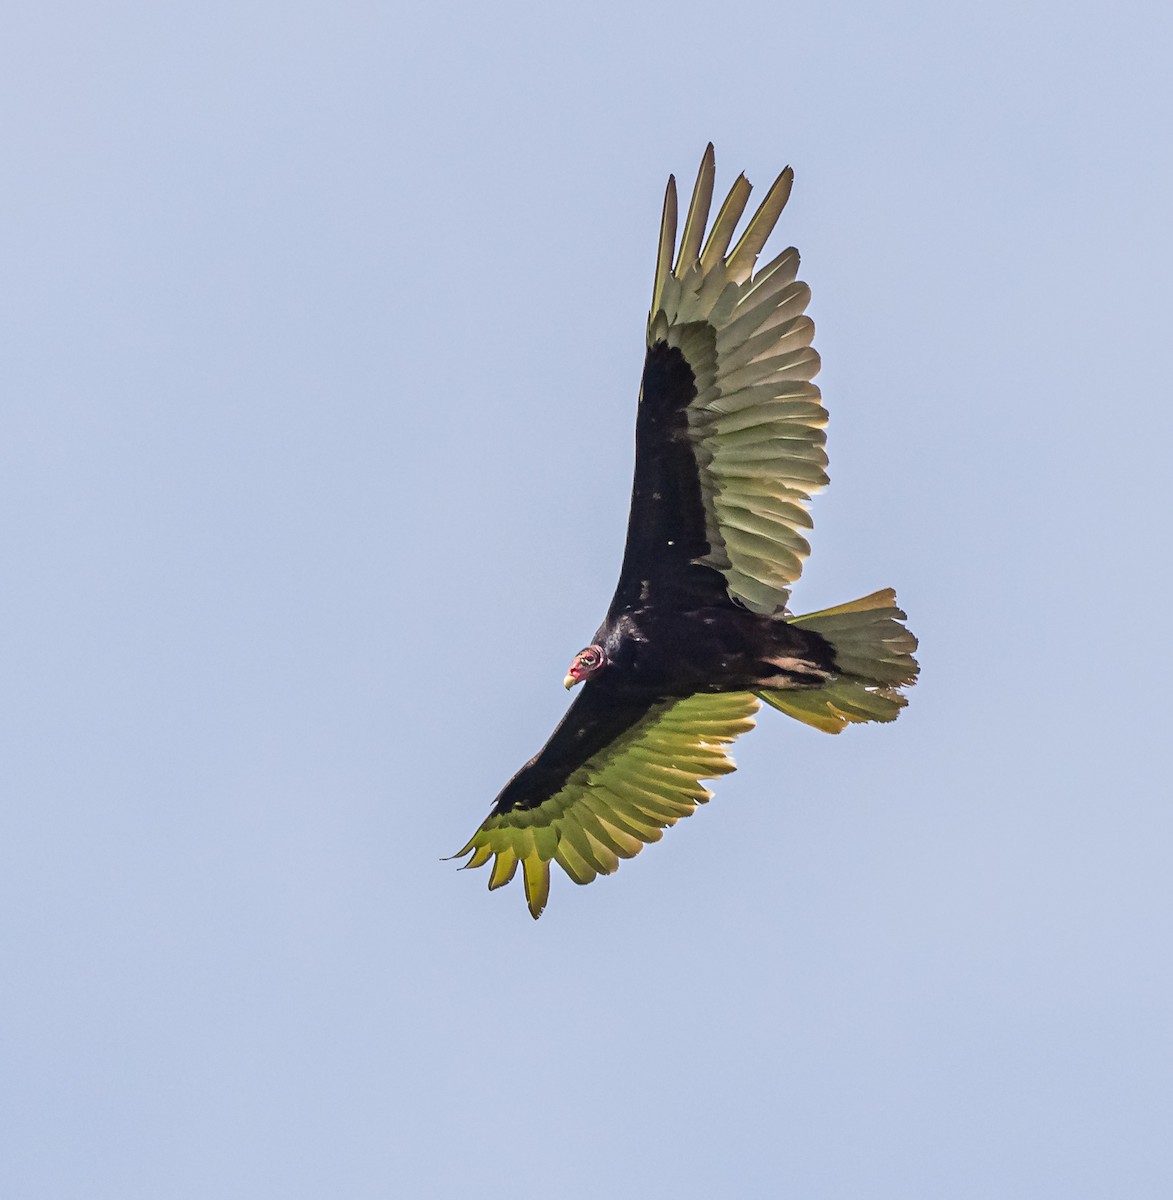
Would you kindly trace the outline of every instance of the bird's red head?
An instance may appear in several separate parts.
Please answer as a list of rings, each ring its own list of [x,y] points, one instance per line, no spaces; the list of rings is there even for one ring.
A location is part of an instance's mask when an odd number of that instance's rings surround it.
[[[564,680],[564,686],[569,689],[589,678],[601,669],[606,664],[606,656],[602,647],[598,645],[591,645],[576,654]]]

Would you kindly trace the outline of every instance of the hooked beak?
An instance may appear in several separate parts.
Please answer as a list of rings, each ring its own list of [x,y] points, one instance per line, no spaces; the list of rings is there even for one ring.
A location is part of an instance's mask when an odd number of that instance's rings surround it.
[[[563,685],[568,691],[582,681],[572,673],[568,673],[563,680]]]

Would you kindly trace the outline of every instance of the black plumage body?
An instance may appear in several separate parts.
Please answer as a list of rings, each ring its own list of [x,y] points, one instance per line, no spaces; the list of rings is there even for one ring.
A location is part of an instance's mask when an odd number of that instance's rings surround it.
[[[498,796],[492,811],[496,814],[538,806],[564,785],[573,772],[662,702],[702,692],[819,687],[834,671],[834,652],[823,636],[791,625],[781,618],[756,615],[727,601],[724,605],[678,612],[643,607],[609,616],[594,638],[607,654],[607,666],[582,686],[582,691],[542,750],[514,776]]]
[[[783,618],[757,615],[730,603],[680,611],[646,607],[610,615],[594,639],[607,652],[607,669],[601,674],[627,690],[647,692],[664,698],[706,692],[757,690],[763,687],[819,686],[834,669],[834,654],[828,642],[821,635],[789,625]]]

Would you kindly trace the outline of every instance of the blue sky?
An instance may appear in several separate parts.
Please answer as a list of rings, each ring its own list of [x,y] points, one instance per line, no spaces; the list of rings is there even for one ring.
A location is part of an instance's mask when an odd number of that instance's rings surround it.
[[[10,15],[0,59],[1,413],[0,873],[2,1193],[22,1198],[507,1196],[1098,1197],[1166,1197],[1173,1185],[1166,1116],[1173,1075],[1170,848],[1168,550],[1171,17],[1157,4],[822,5],[438,6],[426,14],[346,1],[331,5],[43,5]],[[530,920],[518,884],[494,894],[447,862],[565,709],[562,673],[604,613],[619,567],[630,480],[634,411],[662,190],[670,170],[688,185],[711,138],[721,187],[743,168],[761,188],[789,161],[796,188],[772,245],[801,247],[824,366],[832,487],[815,501],[813,551],[794,606],[811,610],[893,584],[922,643],[923,678],[898,724],[827,737],[766,712],[710,805],[612,877],[582,890],[557,877],[544,919]]]

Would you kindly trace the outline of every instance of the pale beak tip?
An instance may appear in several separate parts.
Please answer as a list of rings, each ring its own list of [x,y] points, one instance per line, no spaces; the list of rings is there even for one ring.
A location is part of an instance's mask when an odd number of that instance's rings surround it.
[[[568,690],[572,689],[578,681],[572,674],[567,674],[563,681],[564,687]]]

